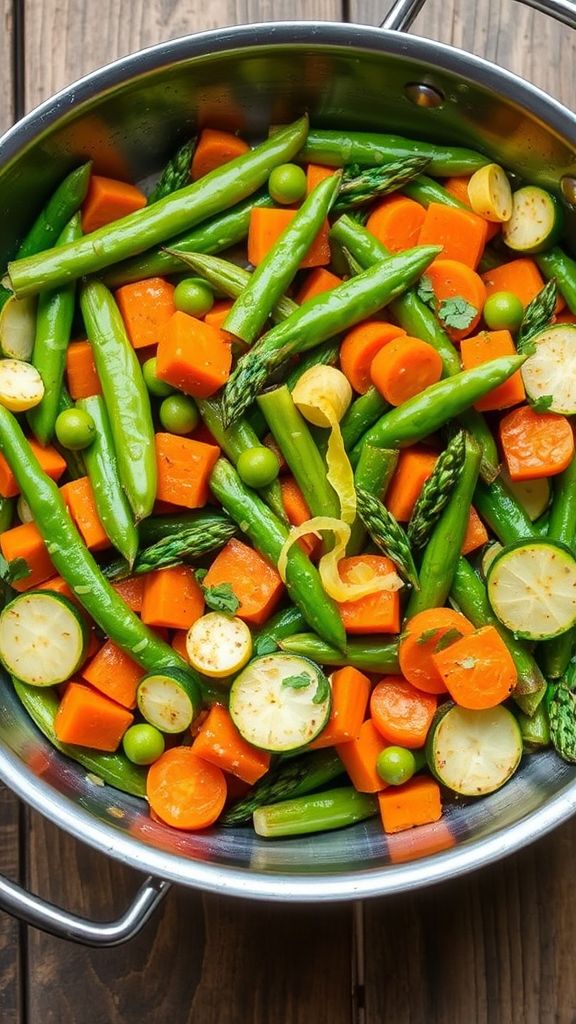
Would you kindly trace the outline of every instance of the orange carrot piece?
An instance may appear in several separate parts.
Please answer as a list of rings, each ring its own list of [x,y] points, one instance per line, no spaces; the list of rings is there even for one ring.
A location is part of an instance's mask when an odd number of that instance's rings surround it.
[[[470,211],[433,202],[428,206],[418,239],[418,245],[439,245],[443,247],[442,258],[457,260],[475,269],[481,258],[486,242],[487,230],[486,221]]]
[[[427,268],[425,275],[432,285],[438,305],[443,301],[458,297],[462,298],[475,308],[477,312],[467,328],[460,328],[444,327],[452,341],[458,341],[470,334],[475,330],[482,317],[482,313],[486,298],[486,287],[480,275],[463,263],[455,260],[445,259],[437,259]]]
[[[477,335],[461,340],[461,354],[463,369],[470,369],[501,356],[516,355],[516,348],[509,330],[498,330],[496,331],[482,331]],[[495,388],[476,402],[474,407],[479,411],[490,411],[508,408],[525,401],[525,392],[521,372],[517,371],[507,381]]]
[[[88,234],[109,223],[145,207],[147,203],[146,197],[141,190],[131,184],[102,176],[92,174],[89,185],[87,194],[82,207],[81,216],[83,234]]]
[[[198,757],[251,784],[256,782],[269,770],[271,755],[250,745],[238,732],[227,709],[215,703],[199,729],[191,748]]]
[[[501,419],[499,427],[500,440],[509,475],[513,481],[553,476],[567,468],[574,454],[574,437],[571,425],[567,418],[559,414],[535,412],[529,405],[518,407]]]
[[[284,586],[276,569],[256,551],[233,537],[214,559],[203,582],[204,588],[229,583],[240,604],[235,615],[252,625],[260,626],[269,618],[278,604],[284,591]]]
[[[186,646],[187,630],[177,630],[174,634],[171,641],[171,645],[176,652],[186,661],[188,661],[187,649]]]
[[[340,347],[340,368],[348,379],[353,389],[360,394],[365,394],[371,384],[370,368],[373,361],[382,348],[395,339],[406,336],[406,332],[396,325],[382,321],[367,321],[354,326],[345,336]]]
[[[69,344],[66,354],[66,369],[67,385],[71,398],[75,401],[81,398],[102,394],[102,390],[95,366],[91,344],[87,341],[76,341]]]
[[[220,453],[220,449],[216,446],[192,439],[166,433],[156,433],[156,445],[158,476],[157,499],[188,508],[196,508],[204,506],[208,498],[208,479]]]
[[[111,546],[110,542],[98,515],[91,485],[88,477],[81,477],[62,486],[60,492],[73,520],[85,543],[89,550],[101,550]]]
[[[145,575],[137,575],[111,583],[113,587],[131,610],[138,614],[141,612],[143,599],[145,578]]]
[[[251,148],[244,141],[234,134],[225,131],[214,129],[204,129],[201,133],[191,162],[191,176],[193,180],[197,180],[234,159],[243,155]]]
[[[81,606],[78,598],[64,579],[60,576],[54,576],[37,586],[39,590],[48,590],[65,597],[76,605]]]
[[[351,666],[346,666],[331,675],[332,703],[330,717],[327,724],[316,740],[309,745],[310,749],[320,749],[352,741],[359,733],[366,714],[371,687],[369,678]]]
[[[437,782],[431,777],[417,776],[401,786],[390,787],[384,792],[378,795],[379,806],[383,829],[389,835],[415,827],[437,822],[442,816],[440,788]]]
[[[448,644],[474,632],[474,625],[460,613],[448,608],[431,608],[416,614],[404,626],[399,645],[399,663],[402,674],[410,684],[420,691],[433,694],[446,693],[446,687],[442,678],[432,661],[432,656],[437,650],[439,645]]]
[[[146,574],[141,615],[142,621],[147,625],[187,630],[204,613],[204,598],[202,590],[196,579],[192,567],[184,565],[158,569]]]
[[[54,725],[56,736],[61,743],[71,744],[108,752],[116,751],[124,734],[134,720],[134,716],[127,710],[98,692],[76,681],[70,681],[67,686],[56,715]]]
[[[333,289],[338,285],[342,283],[342,279],[329,271],[322,267],[318,267],[310,271],[296,296],[295,300],[299,305],[317,296]]]
[[[534,259],[527,257],[509,262],[485,272],[482,277],[486,287],[487,298],[497,292],[513,292],[522,303],[526,307],[544,286],[544,280]],[[565,303],[560,295],[556,307],[556,313],[564,308]]]
[[[463,544],[461,550],[461,555],[466,555],[485,545],[489,539],[488,533],[474,506],[471,506],[469,516],[467,528]]]
[[[259,207],[254,207],[251,212],[248,239],[248,259],[253,266],[257,266],[264,258],[275,244],[279,237],[291,223],[296,215],[297,210]],[[300,265],[301,269],[328,265],[331,260],[329,241],[329,224],[326,220]]]
[[[407,680],[397,676],[385,676],[374,688],[370,701],[370,713],[375,726],[387,742],[413,749],[421,748],[424,744],[437,707],[437,699],[435,694],[416,689]]]
[[[51,446],[43,447],[34,439],[28,439],[28,443],[42,470],[54,481],[58,481],[66,469],[66,462],[57,450]],[[20,493],[20,489],[4,455],[0,454],[0,496],[5,497],[14,497]]]
[[[565,312],[557,313],[554,318],[554,323],[576,324],[576,315],[567,310],[563,311]]]
[[[138,349],[158,344],[162,330],[176,311],[173,300],[174,286],[163,279],[156,277],[122,286],[115,293],[115,298],[124,322],[128,336],[134,348]]]
[[[459,176],[446,179],[442,182],[444,188],[452,195],[471,209],[468,192],[468,184],[470,180],[470,176]],[[487,221],[487,234],[486,239],[488,243],[500,232],[501,226],[499,223]]]
[[[380,350],[370,364],[370,376],[374,385],[386,401],[393,406],[398,406],[440,380],[443,370],[442,358],[435,348],[420,339],[408,336],[402,336],[391,341]]]
[[[158,378],[194,397],[201,398],[209,397],[225,384],[230,372],[232,360],[231,347],[223,332],[199,319],[177,310],[162,329],[157,351],[157,365],[156,370]]]
[[[388,509],[400,523],[410,519],[415,504],[426,481],[432,473],[437,460],[438,456],[428,450],[412,447],[401,451],[396,469],[386,494],[385,502]]]
[[[234,303],[232,300],[225,299],[215,301],[211,309],[204,315],[203,319],[206,324],[220,330],[222,324],[226,318]],[[226,337],[231,338],[231,335],[227,332],[221,332]]]
[[[379,633],[398,633],[400,626],[400,599],[398,591],[381,591],[354,601],[339,602],[338,606],[346,632],[354,634]],[[343,582],[352,582],[361,567],[364,579],[367,570],[371,570],[374,577],[385,576],[394,571],[394,565],[388,558],[378,555],[367,554],[348,557],[340,560],[338,568]]]
[[[312,164],[308,164],[306,169],[307,187],[307,194],[310,194],[321,182],[330,177],[335,173],[335,168],[322,165]]]
[[[130,656],[111,640],[106,640],[95,655],[83,668],[81,673],[84,679],[107,697],[126,708],[131,709],[136,708],[136,698],[138,685],[146,673]]]
[[[190,830],[206,828],[215,822],[225,806],[227,791],[225,776],[221,769],[198,757],[190,747],[180,746],[167,750],[149,769],[146,782],[147,796],[151,809],[160,820],[175,828]]]
[[[448,691],[455,702],[466,709],[479,710],[492,708],[506,700],[510,695],[517,681],[517,670],[508,648],[495,627],[488,625],[459,640],[444,650],[432,655],[432,661],[442,677]]]
[[[455,836],[444,819],[420,825],[417,830],[411,829],[401,833],[396,833],[393,838],[388,840],[388,855],[391,863],[402,863],[415,860],[453,847],[456,843]]]
[[[16,581],[11,584],[16,591],[22,592],[33,588],[55,575],[55,570],[43,540],[37,528],[34,523],[27,523],[9,529],[0,534],[0,549],[5,559],[10,562],[18,558],[24,558],[31,573],[24,578]]]
[[[387,785],[381,778],[376,770],[376,762],[381,752],[389,745],[381,736],[371,719],[367,719],[361,726],[356,737],[344,743],[336,745],[336,751],[346,770],[355,789],[359,792],[374,793],[385,789]]]
[[[310,509],[293,477],[288,476],[281,479],[280,483],[282,502],[288,522],[293,526],[298,526],[312,518]],[[297,542],[304,552],[312,558],[319,554],[322,542],[319,538],[310,535],[301,537]]]
[[[419,203],[407,197],[393,195],[382,200],[374,209],[367,220],[366,227],[386,248],[395,253],[415,246],[418,242],[418,237],[424,221],[426,211]]]

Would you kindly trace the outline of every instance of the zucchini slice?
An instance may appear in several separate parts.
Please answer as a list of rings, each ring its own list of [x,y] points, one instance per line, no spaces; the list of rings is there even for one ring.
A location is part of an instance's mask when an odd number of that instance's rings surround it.
[[[528,398],[533,402],[541,402],[547,411],[571,416],[576,413],[576,325],[560,323],[549,327],[530,338],[528,350],[530,354],[521,368],[522,377]]]
[[[481,557],[480,568],[483,577],[486,579],[491,565],[495,558],[503,549],[503,545],[498,541],[492,541],[484,550]]]
[[[558,542],[538,538],[505,547],[494,559],[489,569],[487,580],[487,592],[492,609],[502,624],[519,637],[536,641],[552,638],[565,632],[576,623],[576,559],[568,547]]]
[[[147,675],[140,681],[137,692],[137,703],[140,712],[147,722],[163,732],[169,734],[181,733],[187,729],[202,707],[202,698],[199,686],[195,679],[184,670],[174,668]]]
[[[6,606],[0,615],[0,659],[10,674],[25,683],[36,686],[52,686],[63,682],[70,678],[84,660],[88,639],[87,624],[78,609],[64,596],[48,591],[30,591],[17,597]]]
[[[191,665],[199,672],[212,678],[224,678],[238,671],[247,663],[252,653],[252,639],[249,627],[242,619],[218,612],[210,612],[197,619],[189,629],[186,640],[186,652]]]
[[[548,478],[543,477],[531,480],[512,481],[505,467],[501,469],[500,475],[506,486],[523,508],[532,522],[538,520],[548,507],[551,500],[551,486]]]
[[[0,312],[0,353],[5,357],[21,360],[29,360],[32,355],[35,338],[36,322],[36,297],[31,297],[19,299],[12,295],[8,300]]]
[[[254,746],[272,752],[286,752],[300,749],[315,739],[326,725],[331,708],[331,688],[326,676],[314,662],[300,656],[281,653],[273,653],[254,659],[234,681],[230,693],[230,714],[241,735]]]
[[[40,403],[44,395],[44,384],[40,374],[34,366],[26,361],[11,359],[0,359],[0,403],[6,408],[13,412],[21,412],[29,410]]]
[[[563,212],[559,203],[551,194],[536,186],[526,186],[515,192],[512,197],[512,216],[503,224],[502,232],[505,245],[514,251],[529,254],[538,253],[550,248],[558,242],[563,226]]]
[[[484,166],[474,173],[468,183],[467,189],[469,201],[473,211],[478,215],[491,222],[501,223],[509,220],[512,214],[512,193],[510,183],[504,170],[500,165],[493,163]]]
[[[517,720],[511,712],[501,705],[485,710],[468,710],[453,704],[446,704],[439,709],[431,725],[426,746],[427,763],[431,771],[440,782],[455,793],[465,796],[484,796],[497,790],[509,780],[519,766],[523,750],[522,736]]]

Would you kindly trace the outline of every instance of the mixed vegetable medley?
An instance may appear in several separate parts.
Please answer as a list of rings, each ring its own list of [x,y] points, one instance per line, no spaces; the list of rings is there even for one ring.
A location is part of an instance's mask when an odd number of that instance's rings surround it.
[[[116,788],[147,799],[153,818],[181,830],[250,824],[265,838],[323,831],[379,815],[386,834],[440,821],[446,800],[490,794],[506,783],[529,753],[552,745],[567,761],[576,761],[576,556],[576,465],[572,417],[576,414],[576,262],[562,250],[563,211],[555,195],[510,179],[505,169],[473,151],[384,135],[310,128],[305,116],[252,147],[237,135],[207,127],[175,153],[148,197],[136,185],[99,176],[87,163],[66,176],[21,243],[0,289],[0,538],[3,608],[0,614],[0,659],[24,708],[55,747]]]

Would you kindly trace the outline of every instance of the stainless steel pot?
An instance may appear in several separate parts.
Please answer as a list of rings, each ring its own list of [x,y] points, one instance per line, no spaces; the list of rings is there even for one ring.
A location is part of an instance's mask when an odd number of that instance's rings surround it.
[[[158,169],[159,162],[198,125],[235,126],[252,135],[308,110],[315,124],[387,130],[481,148],[529,180],[562,189],[571,198],[576,174],[576,117],[540,90],[480,58],[425,39],[401,34],[425,0],[397,0],[381,30],[345,24],[286,23],[231,28],[176,40],[127,57],[75,83],[26,117],[0,140],[0,265],[4,265],[16,239],[66,170],[90,156],[99,172],[138,179]],[[39,928],[92,945],[111,945],[127,940],[141,927],[172,882],[232,895],[283,901],[333,901],[380,895],[430,884],[494,861],[539,837],[570,816],[576,807],[576,772],[549,752],[531,757],[505,789],[483,800],[447,810],[454,846],[429,855],[438,838],[431,826],[386,839],[377,821],[314,837],[265,843],[247,830],[214,830],[206,834],[179,834],[150,820],[141,802],[95,783],[78,765],[62,757],[40,736],[7,685],[0,688],[0,777],[19,797],[79,839],[150,875],[124,917],[104,926],[81,920],[0,879],[0,906]],[[526,0],[575,28],[576,5],[566,0]]]

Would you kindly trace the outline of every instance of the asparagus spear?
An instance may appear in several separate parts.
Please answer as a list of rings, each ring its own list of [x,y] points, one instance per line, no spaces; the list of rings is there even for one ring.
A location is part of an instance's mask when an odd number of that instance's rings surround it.
[[[334,750],[329,749],[307,754],[280,762],[252,787],[247,796],[232,805],[219,820],[219,824],[226,826],[234,826],[243,824],[249,820],[256,809],[265,804],[273,804],[291,797],[299,797],[328,784],[344,772],[343,764]]]
[[[258,835],[268,838],[313,833],[344,827],[377,815],[377,803],[374,796],[360,793],[350,786],[337,788],[330,791],[309,796],[304,796],[257,808],[253,816],[254,829]]]
[[[185,528],[171,536],[165,537],[139,552],[131,569],[128,562],[122,559],[117,559],[102,568],[103,573],[109,580],[118,580],[134,574],[143,574],[157,569],[179,564],[186,560],[199,556],[225,544],[237,531],[236,525],[225,515],[218,520],[208,523],[200,522]]]
[[[414,156],[400,159],[391,163],[362,169],[356,163],[345,167],[339,192],[332,211],[338,213],[366,205],[379,197],[398,190],[425,171],[431,160],[425,156]]]
[[[465,434],[461,431],[451,439],[445,450],[439,457],[432,474],[426,482],[414,507],[407,531],[408,538],[413,547],[418,548],[424,547],[443,509],[448,501],[462,469],[465,452]]]
[[[552,321],[556,304],[558,291],[555,280],[552,279],[542,288],[526,308],[519,330],[517,348],[519,352],[526,351],[528,343],[532,337],[547,327]]]
[[[177,150],[164,169],[159,180],[148,198],[148,206],[183,187],[189,183],[191,162],[198,138],[194,137]]]
[[[576,695],[574,691],[576,687],[576,663],[571,661],[565,674],[556,687],[549,705],[550,733],[553,744],[558,754],[566,761],[570,763],[576,763]]]
[[[418,574],[414,562],[408,538],[405,532],[394,517],[378,498],[360,487],[357,491],[357,507],[358,513],[373,541],[395,564],[403,576],[417,589],[419,588]]]

